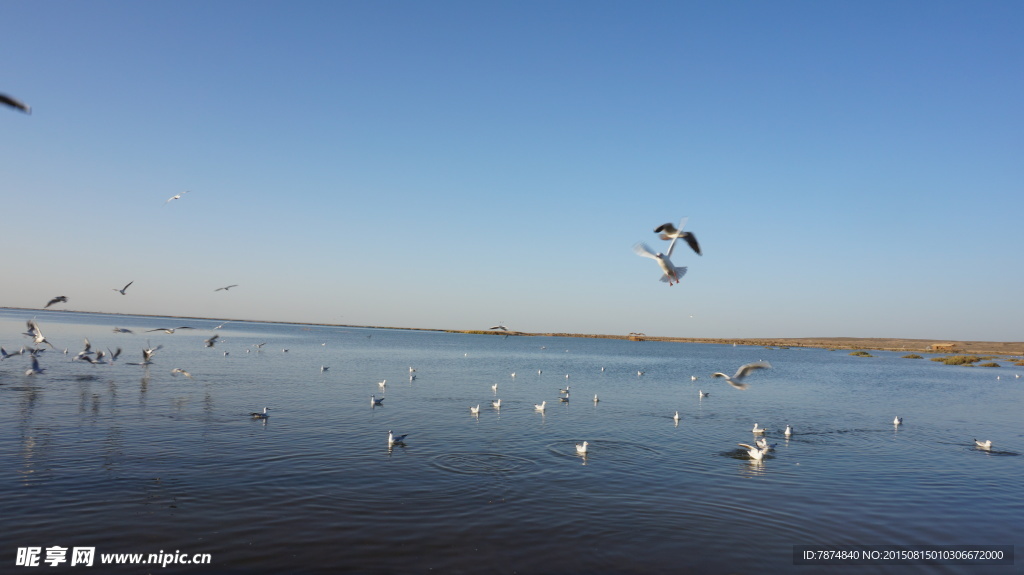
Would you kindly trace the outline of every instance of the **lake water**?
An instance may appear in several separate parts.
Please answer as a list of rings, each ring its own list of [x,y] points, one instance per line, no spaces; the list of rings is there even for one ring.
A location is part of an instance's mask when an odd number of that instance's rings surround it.
[[[15,567],[19,547],[95,547],[95,572],[238,573],[693,573],[820,572],[830,567],[793,565],[794,545],[1020,545],[1024,523],[1024,400],[1024,369],[999,358],[1000,368],[956,367],[882,351],[867,359],[839,351],[571,338],[498,336],[233,322],[214,332],[219,321],[0,310],[0,343],[9,353],[30,341],[20,334],[33,315],[56,350],[39,355],[45,374],[26,376],[28,355],[0,361],[0,551],[2,572],[81,572],[88,567]],[[99,567],[100,554],[157,553],[210,554],[211,565]],[[750,389],[739,391],[710,376],[762,358],[774,366],[749,377]],[[776,449],[761,463],[752,462],[738,443],[753,443],[753,423],[766,427]],[[112,366],[72,361],[87,336],[95,349],[125,349]],[[927,573],[1011,573],[1016,566],[928,565]],[[903,565],[845,567],[851,573],[908,573]],[[148,367],[137,366],[147,341],[162,348]],[[404,445],[388,446],[387,431],[408,435]],[[267,406],[272,416],[264,423],[248,415]],[[974,437],[995,442],[990,451],[974,448]],[[171,335],[146,329],[192,325]],[[589,442],[587,457],[576,455],[575,443]],[[188,370],[194,379],[171,375],[173,367]],[[787,441],[780,431],[789,423],[797,432]],[[370,394],[386,397],[381,407],[371,407]],[[215,332],[221,336],[212,349],[202,343]],[[558,400],[565,385],[571,385],[570,402]],[[533,406],[547,400],[543,415]]]

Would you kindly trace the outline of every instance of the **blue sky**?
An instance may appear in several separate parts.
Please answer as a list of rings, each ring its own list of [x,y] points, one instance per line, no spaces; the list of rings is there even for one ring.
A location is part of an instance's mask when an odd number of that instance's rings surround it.
[[[1023,341],[1024,91],[1024,4],[1017,2],[507,2],[27,1],[6,1],[0,27],[0,90],[33,106],[32,116],[0,109],[0,189],[6,262],[0,306],[39,307],[56,294],[71,298],[66,309],[449,329],[483,329],[499,321],[517,330],[697,337],[908,337]],[[676,287],[660,283],[657,264],[632,253],[637,240],[664,249],[651,230],[686,215],[705,256],[679,248],[672,259],[690,270]],[[125,297],[111,289],[135,281]]]

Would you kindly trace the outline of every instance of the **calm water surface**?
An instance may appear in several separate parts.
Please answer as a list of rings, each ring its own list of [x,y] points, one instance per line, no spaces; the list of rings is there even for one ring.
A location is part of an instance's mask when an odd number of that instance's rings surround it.
[[[123,568],[124,573],[490,573],[819,572],[827,568],[792,565],[794,544],[1021,544],[1024,522],[1022,400],[1024,367],[955,367],[881,351],[863,359],[836,351],[567,338],[511,337],[233,322],[214,332],[219,321],[40,312],[33,315],[56,350],[41,355],[42,375],[26,376],[27,355],[0,361],[0,563],[2,572],[79,572],[88,568],[14,567],[17,547],[91,546],[99,553],[210,553],[213,565]],[[30,341],[21,335],[30,312],[0,309],[0,344],[9,352]],[[740,392],[709,376],[760,358],[775,367],[752,375],[750,389]],[[753,443],[752,424],[765,426],[777,448],[764,462],[752,463],[737,443]],[[97,366],[71,360],[87,336],[95,349],[125,349],[116,364]],[[943,565],[916,568],[930,573],[1011,573],[1016,568]],[[149,367],[136,366],[147,340],[162,347]],[[908,573],[907,566],[859,566],[844,571]],[[387,448],[387,430],[409,435],[404,445]],[[370,407],[382,379],[387,381],[383,407]],[[272,408],[267,423],[248,417],[265,406]],[[990,452],[974,448],[973,437],[995,442]],[[194,326],[171,335],[145,329]],[[559,402],[559,387],[571,386],[570,402]],[[575,443],[589,441],[587,457],[576,455]],[[222,336],[213,349],[202,343],[215,332]],[[171,375],[172,368],[185,368],[195,379]],[[780,433],[787,423],[797,430],[789,441]],[[898,430],[890,423],[897,414],[906,421]],[[113,326],[132,329],[135,334],[114,334]],[[545,414],[533,407],[546,399]]]

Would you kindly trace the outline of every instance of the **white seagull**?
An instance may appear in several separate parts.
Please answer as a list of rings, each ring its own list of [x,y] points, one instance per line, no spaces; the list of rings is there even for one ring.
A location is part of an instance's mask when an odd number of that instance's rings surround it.
[[[677,423],[679,422],[680,418],[678,411],[675,411],[675,413],[673,417],[673,420]]]
[[[0,348],[0,360],[6,359],[10,357],[21,355],[25,352],[25,348],[23,347],[19,350],[15,352],[8,352],[1,347]]]
[[[119,288],[112,288],[113,291],[117,291],[122,295],[126,295],[126,291],[130,285],[131,285],[135,282],[131,281],[122,288],[118,289]]]
[[[171,370],[172,377],[173,376],[175,376],[179,374],[184,375],[186,378],[191,379],[193,378],[191,374],[187,371],[183,369],[179,368],[175,368]]]
[[[376,398],[375,395],[371,395],[371,406],[379,406],[381,405],[385,398],[384,397],[380,398]]]
[[[498,400],[493,400],[492,399],[491,404],[493,408],[500,409],[501,405],[501,399],[496,399]]]
[[[902,424],[904,418],[896,416],[893,421],[894,426],[898,426]]]
[[[743,390],[748,388],[748,384],[743,383],[744,379],[753,372],[760,369],[772,368],[769,362],[765,361],[760,361],[742,365],[732,377],[720,372],[713,373],[711,377],[725,378],[726,382],[735,388]]]
[[[576,444],[576,450],[577,454],[584,455],[588,454],[587,453],[587,449],[589,444],[586,440],[581,444]]]
[[[171,201],[180,199],[183,195],[189,193],[189,191],[186,191],[179,194],[177,194],[171,197],[165,202],[165,206],[171,202]]]
[[[708,392],[704,392],[701,390],[699,390],[699,398],[704,398],[709,396],[709,394]]]
[[[766,452],[774,449],[777,444],[768,444],[767,440],[763,437],[757,438],[755,442],[758,448]]]
[[[408,434],[404,434],[396,437],[390,429],[388,432],[388,442],[389,446],[396,444],[404,444],[404,440]]]
[[[544,412],[546,407],[546,400],[545,400],[540,404],[535,404],[535,410],[540,412]]]
[[[328,366],[324,366],[322,365],[320,369],[320,372],[323,373],[329,370],[330,369]]]
[[[186,326],[182,326],[174,328],[158,328],[145,331],[150,332],[162,331],[168,334],[174,334],[176,330],[187,329],[196,329],[191,327]],[[207,347],[212,347],[211,345]]]
[[[766,430],[765,428],[759,428],[758,423],[755,422],[752,431],[755,434],[763,434],[767,431]]]
[[[480,411],[480,406],[479,404],[474,407],[470,407],[471,414],[475,415],[479,415]]]
[[[600,401],[598,396],[599,395],[595,394],[593,400],[595,404],[599,402]]]
[[[792,435],[793,431],[790,425],[787,424],[787,425],[784,431],[784,436],[788,437]]]
[[[739,443],[739,446],[747,448],[748,455],[755,460],[762,460],[766,451],[758,447],[747,445],[749,444]]]
[[[498,384],[496,383],[491,386],[492,391],[496,394],[498,388]]]
[[[33,353],[31,361],[31,366],[27,371],[26,369],[25,375],[29,376],[39,374],[43,374],[46,370],[40,366],[37,358]]]
[[[660,234],[660,239],[665,240],[670,240],[683,239],[697,255],[702,255],[701,250],[696,238],[692,233],[683,231],[682,229],[689,218],[682,218],[678,229],[670,223],[666,223],[659,226],[653,231]]]
[[[975,438],[974,441],[976,446],[983,449],[991,449],[992,445],[992,440],[980,441]]]
[[[656,260],[663,273],[660,281],[669,283],[670,286],[680,281],[681,277],[685,275],[687,270],[686,266],[678,267],[671,262],[670,258],[675,240],[669,246],[667,253],[653,252],[647,245],[642,242],[635,244],[633,249],[635,253],[641,256]]]
[[[36,345],[44,343],[48,345],[53,349],[55,349],[53,345],[44,337],[34,319],[27,320],[28,331],[24,335],[31,337]]]
[[[379,382],[378,383],[379,388],[383,391],[386,387],[386,379]]]
[[[253,412],[249,415],[255,419],[268,419],[270,415],[266,412],[270,409],[265,406],[263,412]]]

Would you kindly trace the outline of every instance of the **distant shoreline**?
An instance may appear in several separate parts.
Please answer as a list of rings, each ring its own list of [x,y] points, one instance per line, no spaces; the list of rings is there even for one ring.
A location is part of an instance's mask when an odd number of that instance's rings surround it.
[[[698,343],[768,347],[796,347],[853,350],[875,350],[938,353],[942,354],[956,353],[1007,355],[1024,355],[1024,342],[1000,342],[929,339],[834,337],[774,338],[701,338],[648,336],[640,334],[617,335],[613,334],[540,333],[490,330],[463,330],[363,325],[214,318],[186,316],[161,315],[73,310],[59,310],[35,308],[0,307],[4,310],[35,312],[40,311],[66,313],[117,315],[141,317],[164,317],[235,323],[269,323],[291,325],[383,329],[508,336],[542,337],[567,337],[686,343]],[[931,347],[935,345],[952,347],[937,348]]]

